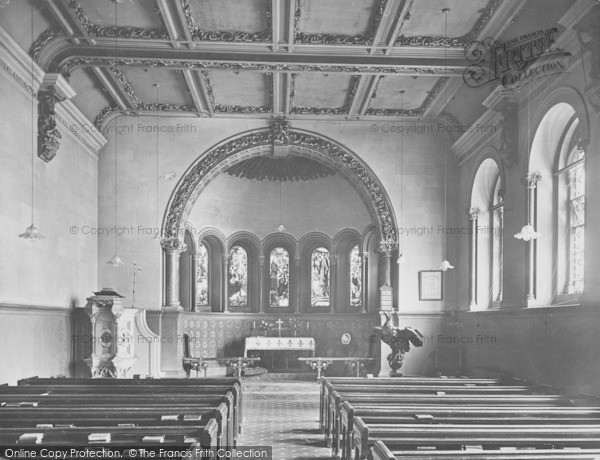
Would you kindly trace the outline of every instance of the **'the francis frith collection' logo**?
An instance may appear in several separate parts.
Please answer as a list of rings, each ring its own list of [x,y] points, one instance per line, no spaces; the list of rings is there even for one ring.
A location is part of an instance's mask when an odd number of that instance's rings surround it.
[[[495,81],[506,89],[513,89],[529,81],[562,73],[566,70],[571,53],[561,50],[555,46],[557,27],[526,34],[505,42],[500,42],[490,38],[480,41],[471,42],[465,49],[465,57],[471,63],[464,72],[463,79],[468,86],[476,88]]]

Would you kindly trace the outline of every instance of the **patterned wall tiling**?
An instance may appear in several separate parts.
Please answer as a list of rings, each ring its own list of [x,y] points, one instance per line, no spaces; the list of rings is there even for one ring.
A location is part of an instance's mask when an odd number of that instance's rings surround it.
[[[239,356],[243,354],[245,338],[254,335],[252,331],[253,324],[258,322],[263,316],[244,317],[227,317],[230,315],[207,315],[200,313],[185,313],[183,320],[183,329],[190,337],[190,352],[193,357],[212,357]],[[370,341],[373,328],[377,325],[377,318],[370,316],[361,317],[346,315],[339,315],[339,317],[331,317],[326,318],[312,317],[301,318],[310,322],[310,335],[316,339],[316,356],[369,356],[372,347]],[[342,344],[341,337],[345,333],[351,334],[351,342],[346,345]],[[289,317],[281,315],[281,319],[285,320]]]

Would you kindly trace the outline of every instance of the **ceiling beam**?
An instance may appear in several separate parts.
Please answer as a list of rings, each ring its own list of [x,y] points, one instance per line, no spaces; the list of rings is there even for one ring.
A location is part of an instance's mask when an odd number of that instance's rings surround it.
[[[362,100],[362,105],[359,109],[359,116],[363,117],[365,114],[375,93],[380,81],[384,76],[376,75],[372,77],[367,86],[367,89],[364,96]]]
[[[53,57],[54,64],[47,66],[49,70],[62,70],[69,67],[69,61],[74,67],[97,66],[116,66],[127,65],[151,68],[158,67],[173,69],[195,68],[200,69],[217,69],[250,70],[268,72],[302,72],[306,71],[378,74],[389,74],[451,76],[461,77],[468,63],[465,59],[461,49],[456,49],[448,55],[448,59],[421,54],[412,56],[348,55],[323,55],[261,52],[243,53],[239,52],[173,49],[153,49],[128,47],[124,44],[117,49],[109,42],[99,40],[96,46],[77,46],[61,47],[58,54]]]
[[[349,108],[349,118],[358,118],[360,115],[360,108],[364,105],[366,98],[368,94],[368,84],[369,76],[361,75],[357,90]]]
[[[388,0],[385,5],[381,18],[373,37],[373,42],[369,52],[370,54],[374,54],[378,51],[380,42],[384,41],[388,44],[389,40],[389,32],[387,38],[384,38],[384,33],[392,27],[402,0]]]
[[[181,43],[179,41],[180,35],[172,13],[167,0],[156,0],[163,23],[168,33],[171,40],[172,46],[176,49],[181,47]],[[178,14],[176,10],[176,14]]]
[[[192,37],[192,33],[189,27],[188,22],[186,18],[184,10],[180,0],[170,0],[175,4],[175,8],[177,15],[177,17],[181,25],[186,42],[189,49],[193,49],[195,46],[195,44]]]
[[[392,51],[394,47],[394,44],[408,14],[412,4],[412,1],[407,0],[403,0],[403,2],[398,13],[396,15],[396,22],[387,42],[387,45],[384,52],[385,55],[389,55]]]
[[[63,31],[71,40],[74,44],[79,44],[81,38],[91,45],[95,45],[95,40],[89,36],[88,32],[78,19],[68,7],[64,9],[60,7],[58,0],[47,0],[44,4],[52,16],[61,27]]]
[[[202,90],[199,80],[197,72],[192,71],[186,69],[181,71],[184,77],[191,96],[193,100],[195,106],[198,113],[210,113],[207,100],[204,100],[201,94]]]
[[[128,101],[123,95],[121,90],[118,89],[116,84],[113,78],[107,75],[108,69],[102,69],[95,67],[91,69],[98,79],[102,84],[108,93],[109,93],[116,104],[122,111],[128,111],[132,110],[131,105]]]

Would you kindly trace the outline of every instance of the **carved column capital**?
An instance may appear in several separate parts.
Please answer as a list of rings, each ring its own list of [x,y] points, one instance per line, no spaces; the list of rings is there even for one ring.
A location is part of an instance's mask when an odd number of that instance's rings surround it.
[[[179,255],[187,249],[187,246],[184,241],[178,238],[166,238],[161,241],[161,246],[166,253],[171,254],[175,254]]]
[[[379,243],[378,248],[378,252],[387,257],[391,257],[392,252],[397,249],[398,249],[398,242],[393,240],[384,240]]]
[[[467,214],[471,220],[477,219],[480,212],[480,209],[476,207],[472,207],[467,210]]]
[[[524,185],[528,188],[532,189],[536,187],[538,182],[542,179],[542,176],[540,172],[529,172],[522,180],[523,185]]]

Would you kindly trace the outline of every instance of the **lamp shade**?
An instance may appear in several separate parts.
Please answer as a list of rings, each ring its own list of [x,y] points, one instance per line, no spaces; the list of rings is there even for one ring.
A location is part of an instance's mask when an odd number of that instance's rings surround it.
[[[109,265],[116,267],[124,263],[120,257],[116,254],[106,263]]]
[[[528,241],[536,239],[540,237],[541,233],[535,231],[534,227],[532,225],[528,224],[524,226],[523,226],[520,232],[519,232],[513,235],[517,239],[521,239],[525,241]]]
[[[26,230],[25,232],[19,235],[19,237],[29,240],[36,241],[34,240],[46,239],[32,223]]]
[[[450,264],[450,262],[446,260],[443,260],[437,268],[439,270],[446,271],[450,269],[454,269],[454,266]]]

